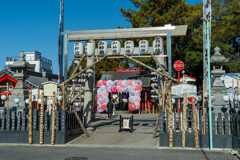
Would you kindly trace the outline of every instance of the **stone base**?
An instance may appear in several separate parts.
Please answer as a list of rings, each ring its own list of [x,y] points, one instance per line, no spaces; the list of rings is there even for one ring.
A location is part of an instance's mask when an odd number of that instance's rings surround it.
[[[9,95],[9,103],[8,107],[9,109],[13,109],[15,108],[19,110],[22,110],[27,107],[26,102],[25,104],[25,100],[29,98],[28,95],[29,91],[28,93],[28,90],[24,89],[25,90],[19,89],[15,89],[12,91],[12,95]],[[18,104],[15,103],[15,98],[17,98],[17,96],[20,100],[20,103]],[[6,103],[5,104],[6,106]]]
[[[220,86],[218,87],[212,87],[211,92],[212,90],[212,96],[216,97],[214,98],[216,99],[212,102],[213,110],[212,112],[216,114],[221,113],[230,113],[232,111],[231,106],[230,104],[225,102],[223,99],[223,95],[226,95],[227,93],[226,88],[224,87],[220,87]]]
[[[87,128],[86,129],[88,133],[93,133],[95,130],[96,129],[92,127],[89,127]]]

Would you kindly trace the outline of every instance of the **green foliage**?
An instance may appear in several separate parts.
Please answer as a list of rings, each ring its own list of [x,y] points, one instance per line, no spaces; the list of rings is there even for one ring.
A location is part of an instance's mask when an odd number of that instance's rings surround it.
[[[198,78],[198,82],[201,83],[202,76],[203,70],[203,55],[202,57],[203,49],[203,30],[201,17],[203,16],[202,3],[199,3],[195,5],[186,4],[184,0],[129,0],[134,4],[136,8],[134,9],[121,9],[121,11],[126,20],[130,22],[134,28],[140,27],[157,26],[162,26],[166,24],[179,25],[188,25],[187,35],[183,37],[172,37],[172,54],[173,62],[178,59],[184,61],[187,74]],[[211,44],[211,50],[212,52],[214,47],[218,46],[221,48],[221,52],[227,57],[231,57],[232,59],[236,59],[237,54],[239,54],[240,15],[240,0],[212,0],[212,17]],[[227,71],[232,72],[240,72],[239,62],[237,65],[233,60],[226,67]]]

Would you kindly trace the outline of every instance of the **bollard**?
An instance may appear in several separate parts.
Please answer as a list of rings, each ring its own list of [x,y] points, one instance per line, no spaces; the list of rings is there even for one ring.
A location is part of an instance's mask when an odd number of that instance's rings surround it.
[[[43,144],[43,126],[44,128],[43,124],[44,112],[44,95],[42,91],[41,96],[41,109],[40,124],[40,144]]]
[[[54,142],[55,136],[55,92],[53,92],[52,102],[53,100],[52,109],[52,133],[51,140],[51,144],[54,145],[55,141]]]

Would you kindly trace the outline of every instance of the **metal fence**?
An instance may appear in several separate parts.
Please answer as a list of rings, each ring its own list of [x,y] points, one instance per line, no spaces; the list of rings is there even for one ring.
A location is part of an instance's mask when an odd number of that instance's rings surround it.
[[[213,148],[233,148],[235,149],[240,148],[240,115],[234,114],[231,115],[227,113],[224,114],[220,113],[216,114],[212,112],[212,122],[213,144]],[[207,112],[205,115],[205,122],[203,122],[203,117],[201,109],[197,114],[197,120],[199,143],[200,148],[209,148],[209,117]],[[159,138],[159,143],[160,147],[169,147],[169,118],[168,113],[164,114],[161,110],[159,113],[160,120],[159,118],[160,127]],[[181,112],[178,118],[178,113],[173,113],[173,147],[182,147],[182,129],[183,121],[182,114]],[[185,144],[186,147],[195,147],[195,142],[194,125],[193,116],[191,111],[187,111],[186,121]],[[203,123],[205,123],[205,133],[204,135],[203,128]]]
[[[29,113],[27,109],[22,111],[17,112],[13,110],[10,109],[0,112],[0,143],[29,143]],[[62,111],[56,111],[55,122],[55,144],[64,144],[75,137],[81,134],[82,132],[81,128],[76,119],[75,115],[70,111],[60,110]],[[40,144],[40,111],[34,108],[32,118],[32,138],[34,144]],[[44,144],[51,144],[52,118],[52,114],[48,112],[44,112],[43,130],[44,130],[43,134]],[[79,116],[82,117],[80,112],[78,112]]]

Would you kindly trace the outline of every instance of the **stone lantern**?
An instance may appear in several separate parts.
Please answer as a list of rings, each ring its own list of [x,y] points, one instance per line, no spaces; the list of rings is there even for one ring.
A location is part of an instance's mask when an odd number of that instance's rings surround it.
[[[224,86],[221,80],[220,81],[220,77],[225,73],[225,70],[223,70],[223,65],[227,64],[229,60],[230,59],[226,59],[222,54],[221,56],[220,49],[218,46],[214,48],[215,53],[214,53],[213,57],[212,55],[210,61],[211,65],[213,65],[213,70],[211,71],[212,75],[216,78],[213,84],[213,87],[220,87]],[[218,66],[220,67],[217,67]]]
[[[27,62],[24,60],[24,56],[25,56],[23,52],[20,53],[20,58],[12,64],[10,66],[11,69],[15,70],[15,74],[13,74],[13,76],[18,82],[16,85],[14,90],[12,90],[12,93],[9,97],[9,107],[10,109],[14,107],[15,107],[21,110],[25,108],[25,99],[29,98],[28,97],[28,92],[27,87],[25,83],[25,79],[27,78],[26,71],[28,68],[32,68],[34,66],[32,65],[31,65]],[[17,104],[15,100],[18,99],[19,99],[19,103]]]
[[[220,78],[225,72],[225,70],[223,70],[223,65],[227,64],[229,60],[230,59],[225,58],[220,52],[220,48],[218,46],[214,48],[214,55],[211,56],[210,61],[210,62],[213,67],[213,71],[212,69],[211,73],[215,78],[215,80],[212,86],[212,90],[211,88],[212,94],[215,98],[215,99],[213,102],[213,108],[214,108],[213,112],[217,113],[221,112],[226,113],[229,109],[230,108],[226,108],[226,102],[222,99],[223,95],[227,94],[227,91],[222,82],[220,79]]]

